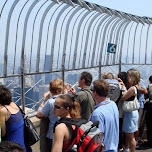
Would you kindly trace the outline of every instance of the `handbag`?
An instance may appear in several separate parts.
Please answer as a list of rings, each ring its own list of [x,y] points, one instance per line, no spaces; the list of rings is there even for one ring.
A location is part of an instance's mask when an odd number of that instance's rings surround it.
[[[133,87],[135,92],[135,96],[134,100],[130,101],[124,101],[122,107],[123,111],[127,112],[131,112],[139,109],[140,105],[138,100],[137,97],[137,89],[134,85]]]
[[[23,110],[17,105],[19,108],[23,116],[24,120],[24,139],[26,144],[30,146],[34,144],[38,141],[40,140],[40,138],[37,132],[35,127],[27,115],[26,117],[25,114]]]

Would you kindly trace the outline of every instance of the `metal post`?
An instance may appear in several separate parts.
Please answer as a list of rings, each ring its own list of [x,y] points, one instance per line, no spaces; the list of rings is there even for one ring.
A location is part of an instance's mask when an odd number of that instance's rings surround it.
[[[99,79],[101,79],[101,60],[99,63]]]
[[[62,93],[64,94],[64,65],[62,65],[62,77],[63,85],[63,89]]]
[[[25,89],[24,90],[25,83],[24,70],[24,68],[22,68],[21,71],[21,102],[22,110],[25,111],[25,93],[24,95]],[[24,67],[24,66],[23,65],[23,67]]]

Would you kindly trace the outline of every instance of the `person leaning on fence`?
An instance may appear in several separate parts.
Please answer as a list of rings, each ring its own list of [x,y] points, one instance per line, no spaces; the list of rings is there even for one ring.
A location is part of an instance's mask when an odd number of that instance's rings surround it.
[[[49,147],[51,152],[52,147],[53,133],[52,132],[53,131],[53,128],[56,121],[59,120],[59,117],[54,115],[53,108],[54,108],[55,97],[56,98],[62,94],[62,91],[63,91],[63,81],[61,79],[55,79],[50,82],[50,86],[49,89],[52,95],[52,97],[50,97],[50,93],[47,93],[46,97],[38,109],[37,111],[37,115],[38,117],[43,118],[43,117],[48,117],[50,121],[49,123],[49,128],[46,137],[49,139]],[[47,101],[45,100],[48,99]],[[50,97],[50,99],[48,99]]]
[[[70,90],[74,96],[74,99],[75,97],[78,101],[80,105],[81,111],[81,117],[86,120],[88,120],[89,117],[93,111],[94,101],[92,95],[92,91],[91,93],[90,87],[92,80],[92,74],[88,72],[82,72],[79,78],[78,82],[79,86],[81,89],[77,94],[76,91],[74,88],[70,88]]]
[[[80,106],[77,100],[73,98],[69,95],[65,94],[67,95],[62,95],[56,98],[54,104],[54,115],[62,118],[66,117],[67,118],[72,118],[76,119],[81,117],[80,114]],[[52,152],[60,152],[66,150],[68,146],[72,143],[71,136],[72,138],[74,127],[76,126],[69,126],[63,123],[59,123],[55,128],[55,133],[53,135],[53,141]]]
[[[23,146],[28,152],[32,151],[30,147],[27,145],[26,144],[24,140],[24,120],[22,114],[17,105],[13,102],[12,101],[12,96],[10,90],[4,85],[0,85],[0,115],[1,129],[2,141],[11,141],[16,142]]]
[[[93,86],[92,90],[93,98],[95,99],[96,105],[94,108],[95,109],[91,115],[89,119],[90,121],[94,122],[98,120],[99,122],[99,129],[104,133],[103,142],[105,146],[104,152],[117,152],[119,137],[119,117],[118,110],[117,106],[114,101],[111,101],[109,97],[108,99],[109,90],[109,86],[107,81],[103,80],[97,80],[93,82]]]

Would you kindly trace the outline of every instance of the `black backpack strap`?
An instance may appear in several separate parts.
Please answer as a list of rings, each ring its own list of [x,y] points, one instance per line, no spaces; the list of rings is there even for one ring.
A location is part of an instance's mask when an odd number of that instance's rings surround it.
[[[65,123],[67,125],[74,125],[79,127],[79,126],[88,122],[87,120],[79,118],[79,119],[68,118],[64,117],[64,118],[59,119],[61,120],[56,121],[56,122],[53,129],[53,134],[55,132],[55,128],[58,124],[63,123]]]
[[[19,105],[16,104],[20,110],[23,116],[24,118],[25,116],[25,112],[21,109]]]
[[[87,97],[89,100],[88,93],[90,94],[95,104],[95,100],[93,99],[93,96],[92,96],[91,90],[90,91],[86,89],[84,89],[82,91],[84,91],[87,94]],[[89,92],[87,93],[87,92]]]
[[[91,89],[90,91],[86,89],[84,89],[81,91],[88,92],[92,97]]]
[[[116,102],[115,102],[118,107],[118,104],[122,95],[122,90],[120,90],[120,94],[119,97]]]

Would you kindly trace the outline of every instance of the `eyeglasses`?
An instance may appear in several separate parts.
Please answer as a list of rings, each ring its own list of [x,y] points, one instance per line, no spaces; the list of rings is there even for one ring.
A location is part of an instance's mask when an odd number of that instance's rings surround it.
[[[66,107],[61,107],[57,105],[55,105],[53,106],[57,109],[64,108]]]

